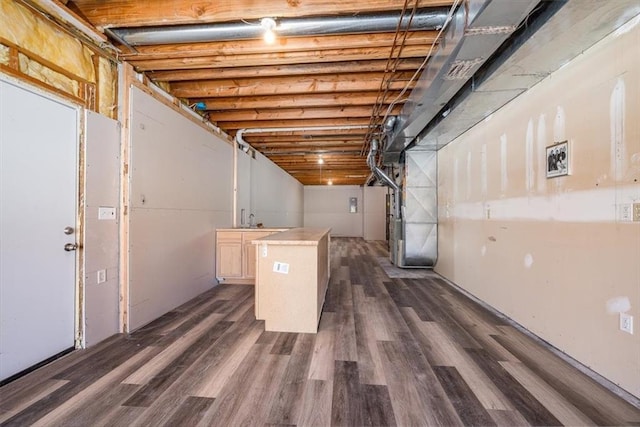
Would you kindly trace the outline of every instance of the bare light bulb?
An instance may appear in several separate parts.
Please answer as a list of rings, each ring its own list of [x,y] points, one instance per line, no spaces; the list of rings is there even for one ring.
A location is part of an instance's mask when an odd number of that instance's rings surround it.
[[[261,21],[261,25],[265,30],[263,36],[264,40],[267,44],[271,44],[275,42],[276,36],[275,32],[276,24],[275,20],[272,18],[263,18]]]
[[[327,184],[330,186],[334,184],[333,183],[332,180],[328,180]]]
[[[324,162],[325,161],[321,158],[318,159],[318,164],[323,164]]]

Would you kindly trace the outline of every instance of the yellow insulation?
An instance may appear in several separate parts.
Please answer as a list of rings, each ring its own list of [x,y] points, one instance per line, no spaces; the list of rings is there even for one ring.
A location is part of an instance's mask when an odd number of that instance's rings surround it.
[[[12,0],[0,0],[0,36],[57,65],[75,75],[89,81],[95,82],[95,75],[91,59],[93,52],[76,39],[52,25],[28,9]]]
[[[98,109],[99,113],[108,117],[115,119],[117,119],[117,90],[118,72],[117,65],[111,61],[105,58],[100,58],[98,70],[99,76],[99,102]]]

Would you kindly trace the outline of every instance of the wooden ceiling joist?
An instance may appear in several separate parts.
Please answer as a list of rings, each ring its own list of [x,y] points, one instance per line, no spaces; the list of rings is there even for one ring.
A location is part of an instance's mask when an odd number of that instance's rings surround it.
[[[320,0],[288,1],[284,2],[245,0],[235,0],[231,2],[199,0],[195,1],[185,0],[155,0],[151,2],[142,2],[138,0],[73,0],[73,9],[98,28],[113,27],[133,27],[140,26],[196,24],[219,22],[229,22],[243,20],[256,22],[265,17],[287,17],[348,15],[398,10],[401,6],[395,2],[387,0],[352,0],[347,2]],[[425,7],[450,5],[452,1],[434,0],[422,0],[420,6]]]
[[[301,108],[306,107],[339,106],[343,106],[372,105],[376,102],[378,95],[377,91],[367,91],[365,92],[333,93],[313,93],[301,95],[280,95],[241,97],[227,97],[205,98],[200,99],[190,98],[192,102],[205,102],[207,110],[251,109],[270,108],[289,108],[293,105]],[[391,91],[389,95],[390,100],[396,98],[400,93],[400,91]]]
[[[331,74],[377,72],[384,72],[387,60],[364,60],[360,61],[337,62],[314,64],[316,63],[300,64],[287,64],[268,67],[260,66],[235,67],[231,68],[213,68],[159,71],[151,71],[146,74],[154,81],[174,81],[228,79],[258,77],[289,76],[301,76]],[[409,71],[417,69],[424,60],[419,58],[407,58],[399,61],[396,65],[396,71]]]
[[[389,52],[388,48],[348,48],[344,49],[322,50],[282,53],[225,55],[217,55],[180,58],[141,60],[130,59],[130,61],[138,71],[147,71],[170,70],[202,68],[220,68],[254,66],[260,64],[264,66],[272,66],[288,64],[296,64],[319,63],[351,61],[383,59],[387,59]],[[409,46],[402,50],[401,58],[424,58],[429,51],[423,46]]]
[[[293,94],[327,93],[377,91],[380,87],[382,73],[361,73],[359,74],[331,75],[300,77],[273,77],[265,78],[186,82],[176,82],[171,87],[173,94],[178,97],[183,98],[224,97],[251,96]],[[407,85],[412,73],[397,73],[396,80],[390,84],[390,90],[401,90]]]

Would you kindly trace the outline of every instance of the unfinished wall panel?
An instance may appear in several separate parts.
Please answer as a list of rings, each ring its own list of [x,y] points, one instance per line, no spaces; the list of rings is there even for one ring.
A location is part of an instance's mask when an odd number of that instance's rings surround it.
[[[117,208],[119,203],[120,133],[118,122],[93,112],[86,112],[85,148],[86,162],[85,197],[85,240],[84,244],[85,256],[85,338],[86,346],[91,346],[118,332],[119,318],[119,273],[118,268],[119,246],[118,229],[120,214]]]
[[[133,88],[131,92],[132,99],[130,172],[131,176],[130,204],[131,208],[129,256],[130,279],[129,292],[129,326],[134,330],[215,285],[215,229],[232,226],[233,146],[204,129],[139,89]]]
[[[263,223],[265,227],[300,227],[303,223],[303,206],[304,188],[302,184],[262,154],[256,153],[250,164],[251,170],[251,211],[255,216],[256,223]]]
[[[304,227],[331,228],[332,236],[363,237],[363,187],[357,186],[304,186]],[[353,197],[357,200],[357,209],[355,213],[350,212],[350,201]]]
[[[542,338],[635,395],[640,397],[640,337],[638,333],[640,314],[640,222],[633,221],[632,206],[640,202],[640,122],[634,118],[640,117],[640,27],[637,18],[573,61],[439,151],[439,260],[435,270],[515,320]],[[569,175],[547,179],[548,147],[566,139],[569,145]],[[631,314],[635,320],[635,335],[619,330],[619,312]]]

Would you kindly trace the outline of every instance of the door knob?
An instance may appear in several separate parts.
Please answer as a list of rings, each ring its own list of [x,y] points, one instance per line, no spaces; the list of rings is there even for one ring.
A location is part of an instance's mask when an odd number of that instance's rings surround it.
[[[67,251],[75,251],[78,247],[78,245],[74,243],[68,243],[64,245],[64,250]]]
[[[64,234],[69,235],[73,234],[75,230],[74,229],[73,227],[69,226],[68,226],[64,228]]]

